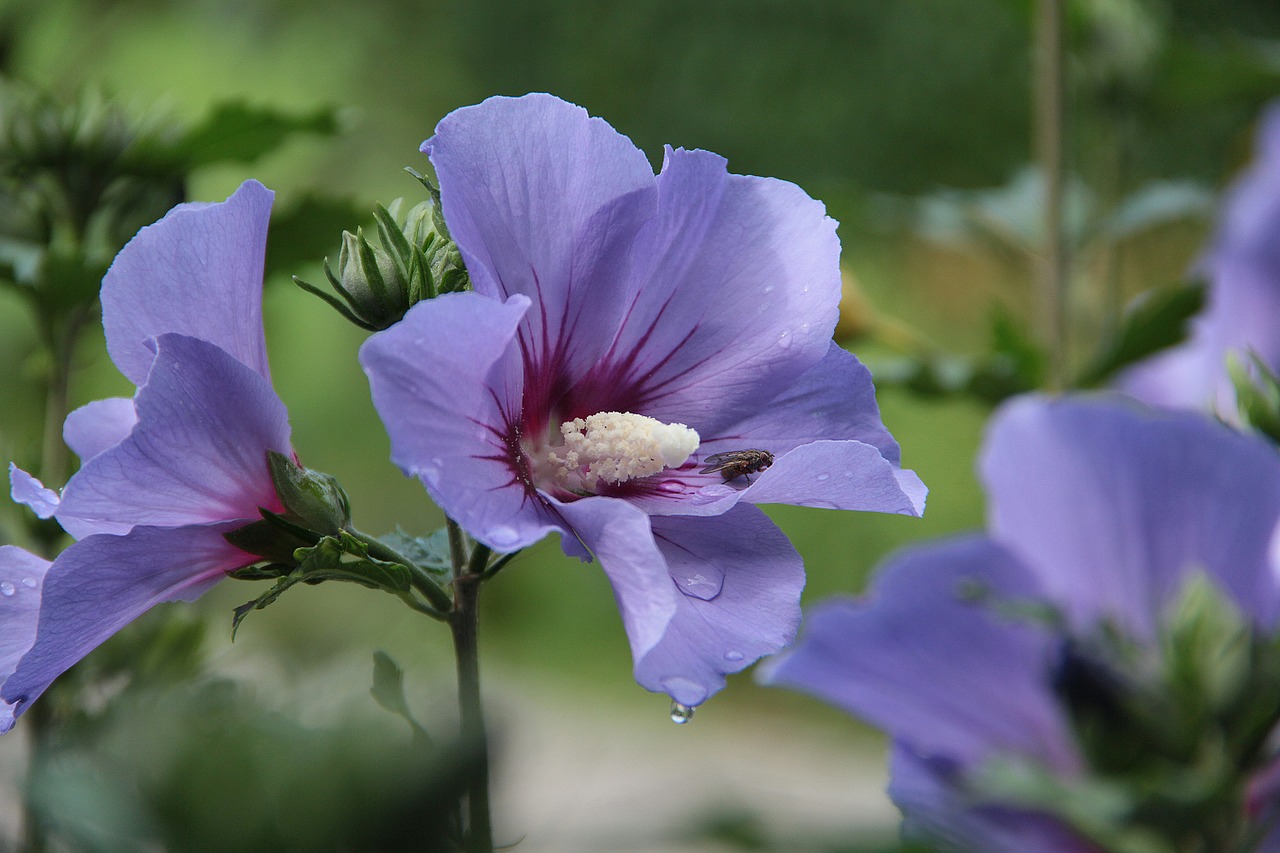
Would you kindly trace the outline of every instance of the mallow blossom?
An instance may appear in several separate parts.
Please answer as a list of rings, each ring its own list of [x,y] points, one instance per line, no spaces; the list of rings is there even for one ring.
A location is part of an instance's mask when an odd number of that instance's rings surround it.
[[[227,574],[261,559],[230,545],[223,534],[260,519],[259,507],[282,511],[268,467],[268,451],[292,455],[287,414],[269,379],[261,311],[264,253],[273,192],[250,180],[222,204],[181,204],[156,223],[141,230],[119,254],[104,279],[101,294],[105,339],[114,364],[138,389],[133,397],[95,401],[73,412],[64,423],[64,439],[83,462],[59,495],[11,466],[12,496],[45,517],[52,516],[76,539],[45,571],[34,557],[0,553],[0,594],[14,583],[15,595],[0,597],[0,731],[4,730],[54,679],[115,632],[159,602],[194,599]]]
[[[1213,408],[1230,420],[1234,420],[1235,395],[1225,364],[1229,352],[1241,357],[1254,352],[1272,372],[1280,371],[1280,102],[1267,109],[1259,124],[1254,161],[1226,193],[1216,233],[1192,272],[1208,282],[1208,306],[1194,323],[1189,340],[1128,370],[1119,378],[1118,387],[1151,404],[1176,408]]]
[[[765,680],[813,694],[885,730],[892,743],[889,793],[905,815],[907,829],[954,848],[999,853],[1112,850],[1088,841],[1051,809],[1002,800],[981,784],[993,765],[1022,762],[1068,786],[1088,781],[1108,761],[1145,767],[1152,729],[1123,726],[1136,718],[1156,727],[1175,724],[1144,686],[1127,694],[1133,673],[1118,661],[1132,659],[1147,678],[1168,665],[1169,642],[1192,584],[1207,581],[1263,643],[1273,643],[1280,603],[1274,542],[1280,511],[1280,458],[1273,447],[1194,413],[1158,413],[1117,399],[1055,400],[1028,398],[1006,405],[993,422],[979,466],[990,501],[988,532],[910,549],[889,561],[864,600],[830,600],[809,612],[798,644],[765,666]],[[1183,815],[1192,815],[1195,761],[1210,768],[1212,750],[1196,754],[1176,792]],[[1236,641],[1209,666],[1225,686],[1233,685]],[[1100,636],[1123,637],[1124,656],[1093,658]],[[1192,632],[1187,651],[1216,655],[1212,633]],[[1240,733],[1226,723],[1206,741],[1215,748]],[[1227,804],[1234,817],[1262,804],[1242,797]],[[1248,701],[1272,702],[1257,685],[1243,693]],[[1280,837],[1261,846],[1237,849],[1280,849]],[[1124,737],[1098,741],[1108,731]]]
[[[607,123],[549,95],[490,99],[448,115],[423,146],[437,172],[446,220],[475,288],[417,304],[399,324],[369,338],[359,354],[399,467],[422,480],[431,497],[480,542],[500,551],[515,551],[557,531],[568,555],[599,560],[615,591],[641,686],[693,707],[723,686],[724,678],[789,642],[798,623],[803,563],[787,539],[755,504],[772,502],[917,515],[926,492],[916,475],[899,468],[899,448],[880,421],[869,372],[831,341],[840,293],[839,242],[822,205],[785,181],[729,174],[724,159],[710,152],[667,148],[658,176],[642,152]],[[743,450],[763,451],[751,464],[706,471]]]

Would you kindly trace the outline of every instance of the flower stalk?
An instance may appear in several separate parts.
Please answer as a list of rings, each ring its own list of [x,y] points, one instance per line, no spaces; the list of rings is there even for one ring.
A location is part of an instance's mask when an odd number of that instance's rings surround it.
[[[468,777],[467,802],[467,821],[465,849],[468,853],[492,853],[493,846],[489,799],[489,754],[479,680],[478,620],[478,596],[491,551],[477,542],[468,559],[461,530],[451,519],[448,523],[450,547],[455,573],[453,581],[454,595],[450,621],[456,659],[461,740],[464,747],[472,757],[473,765]]]
[[[1062,0],[1039,0],[1036,9],[1036,68],[1034,104],[1036,157],[1044,178],[1043,217],[1044,239],[1039,267],[1038,286],[1041,311],[1049,353],[1049,379],[1052,391],[1062,390],[1066,383],[1069,255],[1063,220],[1063,191],[1065,112],[1064,10]]]

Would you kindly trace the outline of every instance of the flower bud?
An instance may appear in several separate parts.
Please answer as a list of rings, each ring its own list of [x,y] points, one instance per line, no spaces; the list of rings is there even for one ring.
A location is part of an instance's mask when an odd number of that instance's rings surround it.
[[[355,235],[343,231],[343,245],[339,256],[337,277],[330,269],[326,258],[325,273],[340,300],[294,276],[295,284],[323,299],[352,322],[371,331],[385,329],[399,321],[413,304],[443,293],[470,289],[470,282],[457,246],[449,237],[436,201],[424,201],[401,215],[404,199],[397,199],[388,207],[376,206],[374,217],[381,245],[375,246],[366,239],[360,228]]]
[[[385,328],[400,319],[410,306],[407,277],[390,254],[380,247],[372,245],[364,236],[361,228],[354,234],[343,231],[343,242],[338,261],[338,272],[341,288],[353,310],[377,328]]]

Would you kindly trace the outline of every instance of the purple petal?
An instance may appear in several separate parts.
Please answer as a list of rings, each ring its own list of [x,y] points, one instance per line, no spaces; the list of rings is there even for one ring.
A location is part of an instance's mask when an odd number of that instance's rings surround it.
[[[636,682],[650,691],[666,693],[682,705],[697,706],[724,687],[726,674],[741,671],[762,656],[777,652],[793,639],[800,620],[800,595],[805,582],[802,560],[784,534],[758,508],[740,505],[724,515],[711,518],[653,517],[653,534],[679,594],[676,611],[657,645],[635,661]]]
[[[1060,823],[1047,816],[1017,809],[976,804],[953,769],[945,763],[922,758],[902,744],[895,744],[891,756],[889,794],[904,814],[903,836],[949,845],[945,849],[982,851],[989,853],[1098,853],[1097,848],[1071,833]]]
[[[987,538],[973,537],[912,549],[896,557],[881,571],[868,601],[831,601],[806,614],[804,634],[795,646],[766,668],[767,681],[808,692],[878,726],[919,753],[968,765],[1002,751],[1030,755],[1062,770],[1079,764],[1068,728],[1047,685],[1057,643],[1047,632],[993,612],[990,596],[1014,601],[1040,597],[1036,583],[1017,559]],[[963,595],[969,583],[985,592],[989,599],[977,602]]]
[[[423,144],[439,177],[444,212],[478,293],[504,300],[515,293],[529,296],[537,308],[527,315],[520,331],[530,365],[541,365],[549,373],[579,374],[605,350],[624,306],[625,271],[631,247],[642,224],[652,216],[656,199],[655,177],[644,154],[602,120],[589,117],[583,109],[542,93],[516,98],[493,97],[476,106],[456,110],[440,122],[433,137]]]
[[[720,433],[704,435],[699,454],[702,459],[713,453],[751,448],[765,449],[779,456],[801,445],[823,440],[854,440],[874,446],[886,460],[895,465],[900,463],[899,445],[882,423],[870,371],[852,354],[831,341],[822,360],[766,404],[758,405],[747,417]]]
[[[120,443],[129,435],[138,420],[133,398],[110,398],[92,402],[71,412],[63,424],[63,440],[81,459],[86,461],[99,453]]]
[[[496,549],[510,551],[530,544],[563,526],[529,484],[522,479],[513,461],[519,446],[520,375],[517,368],[508,373],[517,328],[530,305],[526,298],[518,295],[503,303],[474,293],[449,294],[416,305],[401,322],[369,338],[360,350],[360,361],[369,378],[373,402],[390,437],[393,461],[408,475],[419,477],[436,503],[480,541]]]
[[[635,660],[639,661],[659,644],[676,612],[680,596],[651,529],[649,518],[640,510],[621,500],[597,496],[569,503],[554,501],[555,505],[581,542],[600,562],[611,583]],[[578,550],[567,544],[566,550]]]
[[[102,285],[103,322],[110,354],[118,369],[137,386],[145,381],[154,355],[146,341],[170,332],[199,338],[218,346],[269,380],[261,310],[264,258],[268,220],[274,193],[255,181],[247,181],[224,203],[179,205],[158,222],[141,230],[117,255]]]
[[[1158,413],[1106,397],[1083,401],[1025,398],[1006,405],[994,419],[979,466],[990,497],[991,534],[1020,556],[1041,581],[1049,595],[1084,629],[1101,616],[1111,617],[1140,637],[1150,636],[1163,607],[1190,572],[1205,571],[1252,617],[1268,627],[1277,619],[1276,564],[1268,552],[1280,513],[1280,462],[1271,446],[1191,413]]]
[[[918,516],[923,513],[927,489],[914,472],[900,469],[885,460],[878,449],[858,441],[818,441],[798,447],[777,458],[766,471],[746,476],[751,481],[744,489],[724,483],[720,473],[697,474],[698,468],[665,475],[660,488],[636,496],[632,501],[654,515],[710,516],[724,513],[740,502],[761,504],[780,503],[823,508],[877,512]]]
[[[668,150],[658,182],[660,194],[658,217],[635,250],[638,261],[631,277],[630,300],[622,327],[608,354],[575,393],[579,396],[624,399],[630,411],[692,426],[702,434],[715,435],[758,412],[760,407],[797,380],[827,354],[840,296],[839,241],[822,205],[792,184],[779,180],[728,174],[724,159],[706,151]]]
[[[46,519],[53,516],[59,506],[59,497],[57,492],[47,488],[36,478],[18,467],[14,463],[10,463],[11,499],[17,503],[28,506],[40,519]]]
[[[742,499],[754,503],[781,503],[838,509],[891,513],[918,516],[923,513],[927,489],[914,473],[897,468],[884,459],[876,448],[856,441],[818,441],[798,448],[780,457],[743,492]]]
[[[179,526],[258,517],[258,507],[279,508],[267,465],[268,450],[291,454],[287,411],[267,381],[215,345],[179,334],[161,336],[153,368],[136,398],[138,423],[125,441],[89,459],[65,487],[56,518],[76,538],[99,532],[125,532],[135,525]]]
[[[41,586],[50,563],[15,546],[0,546],[0,690],[4,686],[35,641],[41,602]],[[14,723],[16,707],[0,699],[0,734],[9,731]]]
[[[1150,404],[1178,408],[1202,408],[1213,404],[1228,421],[1235,418],[1234,390],[1224,366],[1227,353],[1255,353],[1273,370],[1280,370],[1280,102],[1273,104],[1261,120],[1255,162],[1234,184],[1225,197],[1219,227],[1197,270],[1209,279],[1208,305],[1187,343],[1137,365],[1118,378],[1117,386]]]
[[[14,706],[14,714],[20,714],[61,674],[120,629],[160,602],[194,599],[231,571],[251,563],[255,558],[231,546],[222,535],[236,527],[235,522],[212,525],[171,528],[136,527],[125,536],[93,535],[66,548],[49,569],[43,584],[36,642],[0,690],[0,698]]]

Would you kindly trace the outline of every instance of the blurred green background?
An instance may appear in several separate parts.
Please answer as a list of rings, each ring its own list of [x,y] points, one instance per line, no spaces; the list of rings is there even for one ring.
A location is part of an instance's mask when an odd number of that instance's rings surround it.
[[[190,199],[222,200],[247,176],[276,189],[278,209],[316,192],[351,199],[360,209],[423,193],[401,167],[429,168],[416,148],[446,112],[492,95],[547,90],[602,116],[659,162],[663,143],[720,152],[734,171],[796,181],[840,220],[846,271],[859,290],[847,303],[842,335],[880,373],[883,418],[932,492],[923,521],[782,507],[769,510],[807,560],[806,603],[861,590],[872,567],[898,545],[982,524],[982,496],[971,471],[989,406],[970,394],[922,394],[897,382],[905,359],[945,352],[976,360],[990,351],[993,310],[1033,337],[1035,325],[1028,264],[1038,239],[1027,187],[1015,178],[1031,160],[1031,4],[1023,0],[634,0],[627,2],[236,0],[5,0],[0,6],[0,74],[65,97],[100,88],[140,116],[189,125],[233,98],[298,113],[336,106],[343,126],[336,137],[298,137],[258,162],[202,169],[188,187]],[[624,635],[603,573],[562,557],[552,541],[518,557],[482,598],[482,668],[498,740],[498,834],[523,850],[837,850],[892,835],[893,812],[878,793],[883,774],[879,740],[852,721],[805,698],[761,688],[739,675],[683,729],[667,721],[667,701],[635,686]],[[295,590],[245,623],[234,646],[228,642],[231,610],[261,590],[230,582],[173,618],[203,625],[208,662],[198,679],[160,671],[155,689],[133,691],[85,735],[86,748],[41,784],[64,836],[89,849],[135,849],[136,837],[160,838],[178,849],[328,849],[378,809],[353,794],[398,780],[407,730],[368,697],[373,650],[384,649],[405,668],[410,705],[427,726],[447,732],[452,681],[448,632],[377,593],[335,585]],[[1182,277],[1208,228],[1206,199],[1248,158],[1251,126],[1263,102],[1280,93],[1280,6],[1271,0],[1082,0],[1069,5],[1069,158],[1078,223],[1073,333],[1077,361],[1084,361],[1119,300]],[[365,335],[278,274],[266,282],[266,325],[275,385],[290,409],[296,447],[305,463],[341,479],[363,530],[426,532],[442,522],[420,487],[395,470],[354,354]],[[0,294],[0,451],[21,463],[39,452],[40,365],[26,307],[8,291]],[[72,403],[130,391],[108,362],[97,331],[79,349]],[[0,850],[14,833],[24,757],[21,725],[0,746]],[[1174,186],[1188,191],[1121,235],[1100,227],[1144,189]],[[319,258],[288,271],[319,282]],[[337,256],[338,230],[323,238]]]

